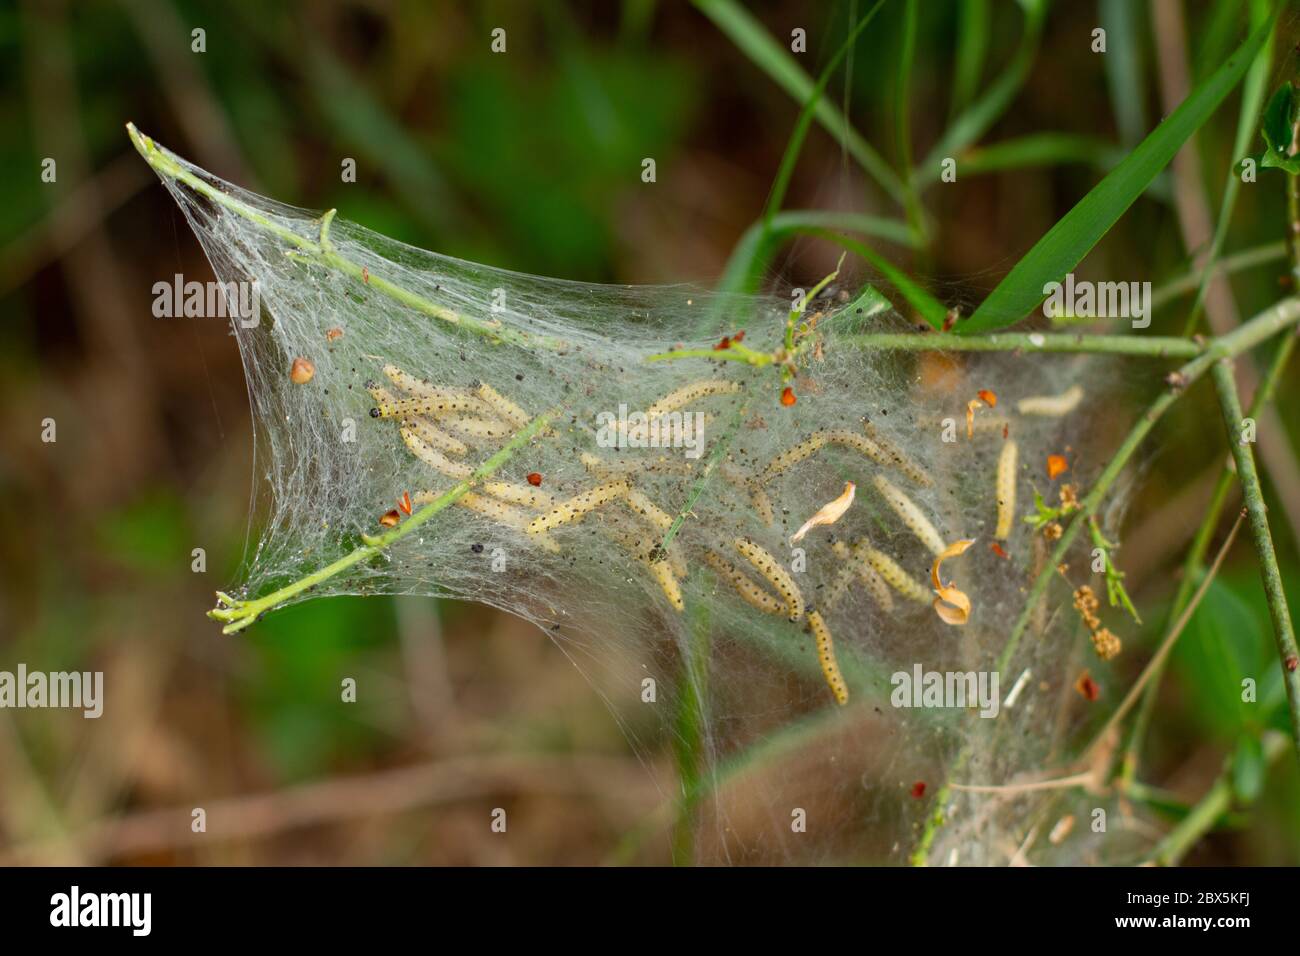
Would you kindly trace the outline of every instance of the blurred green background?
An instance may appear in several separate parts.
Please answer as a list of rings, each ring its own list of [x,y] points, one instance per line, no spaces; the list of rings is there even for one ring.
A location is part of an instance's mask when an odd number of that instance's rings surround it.
[[[185,157],[238,184],[298,206],[325,208],[421,247],[514,269],[585,281],[715,283],[766,200],[800,106],[699,9],[687,3],[439,3],[330,0],[297,4],[40,0],[0,8],[0,169],[0,667],[105,670],[110,704],[98,722],[64,711],[0,711],[0,862],[542,864],[669,860],[670,832],[653,815],[676,786],[670,747],[637,760],[603,704],[541,632],[489,609],[415,599],[328,599],[293,607],[230,639],[204,617],[214,590],[233,581],[245,548],[252,470],[249,408],[235,342],[221,321],[152,318],[154,281],[211,277],[194,236],[123,133],[127,119]],[[904,126],[896,110],[902,3],[888,2],[826,92],[889,163],[897,164],[904,127],[913,157],[924,157],[962,107],[1023,58],[1025,71],[981,142],[1003,143],[1046,132],[1069,134],[1065,150],[979,167],[977,150],[962,150],[970,171],[923,195],[935,236],[923,251],[871,240],[948,304],[972,309],[1005,272],[1165,111],[1183,37],[1184,83],[1213,70],[1245,33],[1245,2],[1173,2],[1185,33],[1153,30],[1161,3],[1058,2],[1028,45],[1019,3],[921,3]],[[1245,535],[1179,648],[1158,704],[1143,776],[1185,802],[1199,797],[1257,716],[1238,705],[1223,654],[1261,655],[1260,668],[1277,667],[1253,559]],[[1138,605],[1157,623],[1225,452],[1219,415],[1208,389],[1183,401],[1150,443],[1119,557]],[[1256,805],[1201,843],[1187,862],[1293,863],[1300,859],[1300,787],[1293,762],[1276,764]],[[1168,176],[1124,217],[1080,271],[1116,270],[1161,284],[1190,268]],[[784,205],[903,218],[826,129],[813,128]],[[808,31],[799,66],[816,77],[865,3],[749,3],[760,25],[788,49],[791,29]],[[1296,584],[1297,417],[1285,411],[1264,457],[1285,578]],[[1225,252],[1272,244],[1285,235],[1282,178],[1264,176],[1242,196]],[[825,243],[801,238],[775,247],[760,273],[767,284],[809,284],[832,269],[839,252]],[[1217,210],[1236,124],[1235,93],[1192,147],[1206,195]],[[1276,300],[1286,268],[1277,256],[1232,278],[1242,317]],[[1129,634],[1117,688],[1138,674],[1156,634]],[[1294,16],[1279,29],[1277,78],[1294,74]],[[1184,297],[1158,313],[1153,331],[1178,334],[1191,303]],[[983,22],[985,47],[973,67],[956,65],[956,51]],[[1122,380],[1113,401],[1140,409],[1153,383]],[[1087,38],[1103,18],[1120,53],[1092,54]],[[517,837],[493,840],[485,813],[504,806]],[[192,840],[189,808],[202,806],[216,838]],[[339,704],[339,681],[352,676],[362,687],[356,705]],[[1284,411],[1300,397],[1292,374],[1278,395]],[[507,29],[507,53],[490,52],[492,28]],[[342,158],[357,160],[357,183],[340,181]],[[641,182],[642,158],[656,159],[657,183]],[[57,443],[40,442],[44,418],[57,420]],[[41,182],[43,158],[57,159],[57,182]],[[206,549],[207,572],[191,572],[194,547]],[[206,53],[191,52],[192,29],[206,30]]]

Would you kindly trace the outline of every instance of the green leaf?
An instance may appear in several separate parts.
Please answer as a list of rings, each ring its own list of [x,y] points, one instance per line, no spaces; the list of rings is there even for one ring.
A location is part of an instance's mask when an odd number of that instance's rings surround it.
[[[1295,98],[1290,82],[1284,82],[1270,99],[1265,109],[1261,129],[1262,136],[1270,149],[1285,156],[1292,144],[1295,115]]]
[[[1186,140],[1209,119],[1226,96],[1241,80],[1271,29],[1271,20],[1256,30],[1218,70],[1192,91],[1185,101],[1064,217],[1022,258],[967,321],[958,325],[959,333],[981,332],[1006,327],[1022,319],[1044,300],[1046,284],[1062,281],[1104,235],[1153,180],[1167,166]]]
[[[865,260],[883,276],[903,297],[927,323],[937,330],[943,327],[947,314],[947,308],[908,275],[883,256],[861,242],[823,229],[809,229],[808,233],[836,243]]]

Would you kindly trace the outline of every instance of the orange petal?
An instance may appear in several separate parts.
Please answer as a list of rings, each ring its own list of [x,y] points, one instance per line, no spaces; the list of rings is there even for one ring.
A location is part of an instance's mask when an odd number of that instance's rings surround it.
[[[1069,469],[1069,464],[1067,460],[1063,455],[1053,454],[1047,456],[1047,472],[1050,479],[1054,479]]]
[[[967,403],[966,415],[967,431],[968,440],[973,437],[974,412],[976,408],[983,407],[983,403],[978,399],[973,399]]]
[[[991,408],[996,407],[998,399],[996,395],[992,390],[982,389],[977,392],[978,397]]]
[[[855,485],[851,482],[846,482],[844,490],[838,498],[826,504],[815,514],[803,524],[791,538],[791,543],[799,542],[813,527],[833,524],[846,512],[853,502],[855,495]]]
[[[950,625],[961,626],[967,623],[972,606],[969,597],[952,583],[943,584],[940,574],[940,566],[945,559],[963,554],[974,543],[974,539],[963,539],[953,543],[934,559],[931,571],[931,583],[937,596],[933,604],[934,609],[941,620]]]

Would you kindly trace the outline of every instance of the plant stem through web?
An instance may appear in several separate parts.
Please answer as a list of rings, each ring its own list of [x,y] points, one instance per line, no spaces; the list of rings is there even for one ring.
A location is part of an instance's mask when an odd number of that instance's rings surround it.
[[[226,623],[222,633],[230,634],[250,626],[265,612],[279,606],[299,594],[331,578],[366,559],[378,555],[464,496],[476,485],[496,471],[550,422],[559,410],[553,409],[535,418],[515,435],[498,451],[486,460],[468,477],[417,511],[403,523],[378,536],[362,535],[362,545],[331,564],[265,596],[251,601],[239,600],[218,592],[219,606],[207,613],[209,617]]]
[[[460,327],[491,340],[524,347],[540,346],[555,351],[566,349],[568,344],[560,340],[509,328],[494,320],[484,321],[460,314],[372,273],[338,253],[328,238],[335,210],[328,210],[320,221],[320,234],[318,240],[313,241],[274,221],[251,206],[228,194],[185,169],[175,156],[138,131],[133,123],[127,123],[128,135],[139,153],[160,176],[172,181],[182,183],[226,209],[255,224],[298,250],[306,261],[319,264],[358,280],[371,289],[422,314]]]

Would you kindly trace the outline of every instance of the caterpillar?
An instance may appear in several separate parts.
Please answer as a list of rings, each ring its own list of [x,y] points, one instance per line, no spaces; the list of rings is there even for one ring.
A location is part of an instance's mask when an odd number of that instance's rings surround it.
[[[945,549],[946,545],[933,525],[917,505],[904,493],[881,475],[877,475],[874,480],[875,486],[901,520],[924,545],[936,555],[941,554]]]
[[[776,456],[754,480],[754,486],[760,487],[768,483],[776,476],[814,454],[826,444],[825,432],[815,431],[807,438]]]
[[[997,468],[996,491],[998,514],[994,538],[1005,540],[1010,537],[1014,521],[1016,497],[1018,449],[1015,440],[1006,440],[1000,454]]]
[[[871,594],[873,598],[885,611],[893,610],[893,598],[883,577],[868,561],[866,553],[869,546],[865,540],[859,540],[851,548],[842,541],[837,541],[832,544],[832,551],[847,565],[840,571],[844,581],[843,588],[855,576],[859,578]],[[834,598],[837,602],[840,596],[837,592]],[[836,586],[840,583],[837,577]]]
[[[650,525],[664,532],[668,531],[674,521],[673,517],[653,503],[645,494],[635,487],[629,487],[625,495],[626,503]]]
[[[769,527],[774,523],[775,515],[771,500],[763,488],[756,483],[752,483],[735,468],[729,464],[725,463],[718,470],[722,478],[738,490],[749,494],[751,503],[763,524]]]
[[[376,406],[371,408],[370,416],[376,418],[407,418],[417,415],[443,415],[454,412],[478,411],[479,407],[476,399],[466,395],[449,392],[440,392],[434,397],[420,397],[377,402]]]
[[[723,379],[706,379],[685,385],[669,393],[648,407],[645,414],[648,419],[653,419],[686,406],[701,399],[716,395],[737,393],[743,389],[740,383]]]
[[[863,418],[864,429],[869,439],[876,444],[901,472],[913,481],[925,487],[930,487],[933,483],[929,475],[918,465],[909,458],[888,439],[882,435],[870,420]]]
[[[660,586],[672,606],[679,612],[684,611],[684,602],[681,591],[676,578],[667,560],[646,561],[653,576]]]
[[[704,561],[721,576],[729,580],[743,599],[758,610],[775,615],[780,615],[784,612],[782,603],[715,551],[711,549],[704,553]]]
[[[913,578],[889,556],[871,546],[864,546],[862,553],[867,562],[885,581],[905,598],[927,605],[931,603],[931,596],[923,586]]]
[[[795,582],[770,553],[748,538],[737,538],[734,543],[736,550],[751,563],[781,596],[790,620],[794,621],[803,616],[805,604],[801,593]]]
[[[624,496],[631,486],[626,480],[622,479],[604,483],[557,504],[549,511],[533,519],[528,526],[528,533],[537,534],[549,529],[579,520],[589,512],[611,501]]]
[[[494,498],[472,492],[468,492],[457,499],[456,504],[506,526],[514,530],[528,534],[529,539],[550,553],[560,553],[560,546],[548,535],[532,532],[529,526],[529,516],[515,508]],[[413,496],[413,502],[422,505],[436,500],[443,493],[432,491],[423,491]]]
[[[1020,414],[1054,417],[1061,417],[1068,414],[1078,407],[1084,396],[1084,389],[1076,384],[1057,396],[1038,396],[1021,399],[1016,406]]]
[[[420,460],[441,474],[461,480],[467,479],[473,474],[473,470],[469,465],[451,461],[438,451],[431,447],[420,432],[410,424],[404,423],[399,430],[405,446]]]
[[[808,613],[808,625],[814,640],[823,675],[838,705],[843,706],[847,704],[849,699],[848,687],[840,671],[835,655],[832,636],[820,612],[811,609]]]
[[[630,526],[630,519],[625,519],[620,516],[610,515],[608,520],[600,525],[602,531],[636,559],[648,564],[660,560],[666,560],[674,575],[679,579],[684,579],[686,575],[686,561],[677,541],[671,542],[666,550],[652,540],[647,540],[642,530],[638,527]]]
[[[402,428],[407,429],[428,446],[435,447],[453,455],[462,456],[467,453],[468,447],[465,443],[446,433],[426,419],[415,418],[402,421]]]
[[[531,418],[522,408],[498,392],[490,385],[480,380],[476,380],[470,387],[470,391],[501,418],[518,428],[523,428],[530,422]]]
[[[755,487],[760,487],[794,465],[808,458],[827,445],[832,444],[850,448],[857,451],[870,460],[883,466],[899,463],[871,438],[845,430],[818,430],[773,459],[754,481]],[[928,485],[928,478],[922,481]]]

